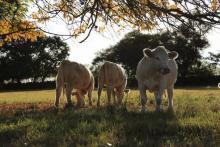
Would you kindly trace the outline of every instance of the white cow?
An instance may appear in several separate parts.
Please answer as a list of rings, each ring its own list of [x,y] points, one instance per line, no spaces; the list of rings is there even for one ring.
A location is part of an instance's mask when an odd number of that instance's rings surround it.
[[[100,99],[102,88],[105,86],[107,89],[108,104],[112,103],[111,102],[111,94],[113,94],[114,102],[115,103],[116,103],[115,96],[116,94],[118,101],[118,102],[120,105],[124,96],[124,92],[127,82],[127,76],[125,70],[119,65],[118,64],[107,61],[101,66],[98,79],[98,97],[97,106],[100,106]]]
[[[166,88],[168,94],[169,104],[168,108],[173,108],[173,93],[174,83],[176,82],[178,69],[175,59],[178,57],[178,53],[174,51],[171,52],[168,50],[163,46],[159,46],[153,49],[149,49],[147,48],[143,50],[144,56],[139,62],[137,66],[136,74],[136,78],[138,82],[138,86],[140,93],[142,107],[142,111],[145,111],[145,105],[147,101],[146,89],[147,90],[151,91],[149,92],[154,92],[155,97],[156,101],[156,110],[160,111],[160,105],[162,101],[162,96]]]
[[[62,90],[66,89],[66,93],[67,103],[68,105],[72,105],[71,98],[71,94],[76,95],[77,99],[77,105],[80,106],[83,100],[83,96],[88,92],[89,104],[92,105],[92,91],[94,88],[94,78],[90,70],[85,67],[84,65],[74,62],[68,61],[69,60],[64,60],[58,69],[58,73],[56,79],[56,97],[55,106],[57,106],[58,107]],[[73,89],[76,89],[76,92],[73,92],[72,94]]]

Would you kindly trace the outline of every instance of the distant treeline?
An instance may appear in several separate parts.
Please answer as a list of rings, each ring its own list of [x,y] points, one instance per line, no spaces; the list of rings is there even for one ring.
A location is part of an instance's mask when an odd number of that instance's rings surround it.
[[[35,90],[51,89],[55,89],[56,86],[55,81],[49,81],[45,82],[38,82],[22,83],[11,83],[0,85],[0,91],[15,90],[33,90],[37,89]]]
[[[218,85],[219,82],[220,84],[220,76],[214,76],[210,77],[192,77],[182,78],[178,78],[176,83],[175,86],[180,87],[203,87],[210,86],[214,87]],[[133,88],[137,88],[137,82],[136,80],[132,80],[128,79],[128,87]]]
[[[190,86],[197,87],[201,87],[212,86],[214,87],[218,85],[219,82],[220,84],[220,76],[204,77],[198,77],[194,76],[196,77],[179,78],[178,78],[176,83],[175,86],[180,87],[192,87]],[[128,79],[128,87],[133,88],[137,88],[138,84],[137,86],[137,81],[133,79]]]
[[[57,75],[57,69],[61,61],[67,58],[69,54],[69,48],[65,42],[64,43],[60,37],[53,36],[55,37],[47,37],[39,38],[35,41],[28,40],[26,41],[18,41],[18,40],[8,43],[4,44],[1,48],[0,53],[0,70],[1,68],[0,77],[0,85],[3,85],[4,83],[23,83],[23,81],[29,79],[36,83],[39,81],[44,82],[48,78]],[[11,85],[17,85],[13,84]]]
[[[176,86],[217,86],[220,81],[220,53],[216,54],[210,53],[208,57],[203,57],[202,53],[209,45],[208,40],[196,30],[189,30],[187,26],[181,25],[178,30],[161,32],[156,34],[143,34],[137,31],[134,31],[127,34],[116,44],[98,52],[95,57],[90,68],[96,80],[96,88],[100,68],[105,61],[109,61],[120,64],[124,67],[128,76],[128,88],[137,88],[137,81],[135,78],[136,70],[138,62],[143,58],[143,49],[146,48],[152,49],[160,45],[162,45],[171,51],[176,51],[180,54],[176,60],[178,67],[178,78]],[[55,89],[55,81],[48,82],[47,79],[55,76],[60,62],[68,57],[69,53],[69,48],[65,42],[63,42],[61,38],[55,36],[53,37],[49,37],[39,38],[35,41],[16,41],[2,45],[0,52],[0,90],[13,90],[36,89]]]
[[[177,81],[175,85],[175,87],[204,87],[209,86],[216,87],[220,81],[220,76],[214,76],[210,77],[193,77],[181,78],[177,79]],[[25,83],[11,83],[0,85],[0,91],[11,90],[23,90],[46,89],[55,89],[56,86],[55,81],[49,81],[45,82],[41,82]],[[128,79],[128,82],[127,87],[130,88],[137,88],[137,82],[136,80]],[[98,86],[96,81],[95,86],[96,89]]]

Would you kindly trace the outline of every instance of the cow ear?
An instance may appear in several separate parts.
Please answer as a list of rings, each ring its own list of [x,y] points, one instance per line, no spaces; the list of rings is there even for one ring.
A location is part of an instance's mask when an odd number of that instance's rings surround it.
[[[152,49],[146,48],[143,50],[144,55],[149,57],[153,57],[153,52],[150,50]]]
[[[170,59],[176,59],[178,56],[179,55],[178,52],[174,51],[170,52],[169,51],[168,55]]]

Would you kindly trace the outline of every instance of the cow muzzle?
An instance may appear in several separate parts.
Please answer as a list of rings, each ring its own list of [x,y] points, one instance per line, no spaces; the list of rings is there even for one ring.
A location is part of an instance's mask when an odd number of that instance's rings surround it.
[[[161,71],[161,74],[165,75],[169,73],[170,73],[170,69],[168,68],[161,68],[160,73]]]

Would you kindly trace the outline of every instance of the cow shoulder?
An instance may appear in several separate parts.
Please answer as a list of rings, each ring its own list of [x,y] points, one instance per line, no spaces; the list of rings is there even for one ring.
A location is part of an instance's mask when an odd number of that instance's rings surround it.
[[[155,73],[153,64],[150,58],[148,57],[143,57],[138,64],[136,72],[136,78],[139,78],[140,80],[144,78],[144,79],[149,78],[154,74],[152,73]]]

